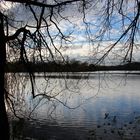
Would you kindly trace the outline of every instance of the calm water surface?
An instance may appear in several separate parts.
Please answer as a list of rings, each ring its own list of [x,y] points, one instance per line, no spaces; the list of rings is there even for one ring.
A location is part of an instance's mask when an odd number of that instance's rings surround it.
[[[55,78],[46,77],[45,79],[39,75],[36,79],[36,94],[46,94],[48,99],[37,98],[30,102],[31,96],[26,97],[27,105],[30,110],[34,110],[32,114],[30,114],[32,118],[37,120],[31,120],[24,123],[24,136],[30,138],[41,140],[61,140],[65,139],[72,140],[84,140],[105,139],[109,140],[120,139],[140,139],[139,135],[140,131],[139,127],[140,123],[140,74],[129,74],[117,72],[112,73],[109,72],[105,73],[99,73],[83,74],[82,77],[78,78],[77,75],[81,75],[81,74],[75,74],[77,76],[68,79],[66,78],[66,74],[61,74]],[[31,90],[29,82],[26,86],[26,91],[28,94]],[[84,76],[88,76],[89,78],[85,80]],[[40,100],[40,105],[35,105],[39,102]],[[65,79],[61,79],[64,75]],[[51,74],[53,76],[56,74]]]

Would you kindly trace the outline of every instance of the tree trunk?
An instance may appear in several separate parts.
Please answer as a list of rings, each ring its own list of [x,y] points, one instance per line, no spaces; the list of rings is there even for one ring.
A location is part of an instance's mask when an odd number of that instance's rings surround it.
[[[4,30],[4,18],[2,13],[0,11],[0,131],[1,135],[0,137],[4,140],[9,140],[10,138],[9,130],[9,126],[7,114],[5,105],[5,101],[4,97],[5,99],[4,93],[5,95],[4,84],[4,78],[5,72],[6,56],[6,44]]]

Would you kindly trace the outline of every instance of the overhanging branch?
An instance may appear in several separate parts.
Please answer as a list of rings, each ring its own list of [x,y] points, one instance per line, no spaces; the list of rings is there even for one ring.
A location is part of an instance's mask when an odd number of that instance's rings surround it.
[[[23,28],[18,29],[15,33],[16,34],[10,35],[12,36],[7,36],[6,38],[6,42],[12,40],[16,39],[20,33],[24,32],[28,32],[28,30],[23,27]]]
[[[12,2],[23,3],[28,5],[32,5],[42,7],[47,7],[51,8],[60,6],[69,4],[75,2],[82,1],[84,0],[70,0],[58,3],[54,4],[47,4],[40,2],[28,0],[4,0],[7,1]]]

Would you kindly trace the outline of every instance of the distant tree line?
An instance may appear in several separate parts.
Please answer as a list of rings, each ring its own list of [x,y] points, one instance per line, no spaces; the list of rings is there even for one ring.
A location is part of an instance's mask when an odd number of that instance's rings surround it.
[[[16,62],[12,63],[8,62],[6,66],[6,72],[26,72],[30,70],[30,71],[35,72],[78,72],[95,70],[95,65],[93,64],[89,64],[86,62],[82,62],[74,60],[74,61],[64,63],[59,61],[58,62],[54,61],[46,62],[39,62],[33,63],[35,62],[29,62],[25,64],[25,63],[20,62]]]
[[[30,70],[32,72],[80,72],[101,71],[105,71],[114,70],[112,71],[119,70],[140,70],[140,63],[138,62],[129,63],[122,65],[117,65],[113,66],[107,65],[109,66],[104,65],[100,65],[90,64],[86,62],[76,61],[78,60],[72,60],[72,61],[64,63],[60,61],[56,62],[57,61],[43,62],[39,62],[33,63],[35,62],[29,62],[25,64],[26,63],[18,62],[12,62],[14,63],[7,62],[6,69],[5,67],[6,72],[26,72]]]

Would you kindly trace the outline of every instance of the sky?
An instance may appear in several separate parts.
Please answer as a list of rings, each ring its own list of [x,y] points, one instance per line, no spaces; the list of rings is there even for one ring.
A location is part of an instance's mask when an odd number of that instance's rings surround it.
[[[106,10],[107,0],[93,0],[92,3],[87,3],[85,11],[85,18],[81,11],[82,9],[75,4],[73,5],[67,6],[61,11],[59,16],[57,13],[58,8],[54,12],[53,20],[58,26],[61,31],[65,36],[69,36],[68,38],[71,42],[64,42],[66,41],[61,42],[60,35],[57,36],[58,32],[57,28],[47,17],[49,14],[49,10],[44,11],[46,12],[44,16],[50,25],[49,30],[52,37],[54,41],[55,46],[57,46],[65,57],[69,56],[72,59],[77,59],[83,61],[88,61],[92,62],[96,61],[104,55],[109,49],[120,37],[123,33],[129,26],[136,15],[137,8],[133,0],[128,0],[127,5],[125,0],[123,7],[122,11],[125,16],[123,16],[118,12],[119,6],[119,1],[115,0],[114,9],[110,9],[109,13],[111,17],[107,18]],[[21,24],[23,25],[27,24],[32,25],[36,22],[33,20],[33,16],[29,9],[22,6],[17,5],[13,5],[10,3],[3,3],[1,0],[0,4],[4,9],[8,9],[10,13],[14,13],[14,16],[17,21],[25,21]],[[129,38],[132,32],[128,32],[128,34],[123,38],[120,41],[112,50],[106,58],[106,63],[117,62],[121,62],[126,54],[128,50],[130,41]],[[134,61],[139,61],[140,59],[139,50],[140,52],[139,45],[139,25],[136,34],[135,43],[133,53]],[[46,34],[46,40],[51,47],[52,45],[51,41],[47,35],[47,31],[43,29],[42,33]],[[40,11],[37,7],[32,8],[38,13],[40,13]],[[66,19],[61,19],[60,15],[62,16]],[[110,7],[114,4],[110,3]],[[53,47],[50,48],[53,50]]]

